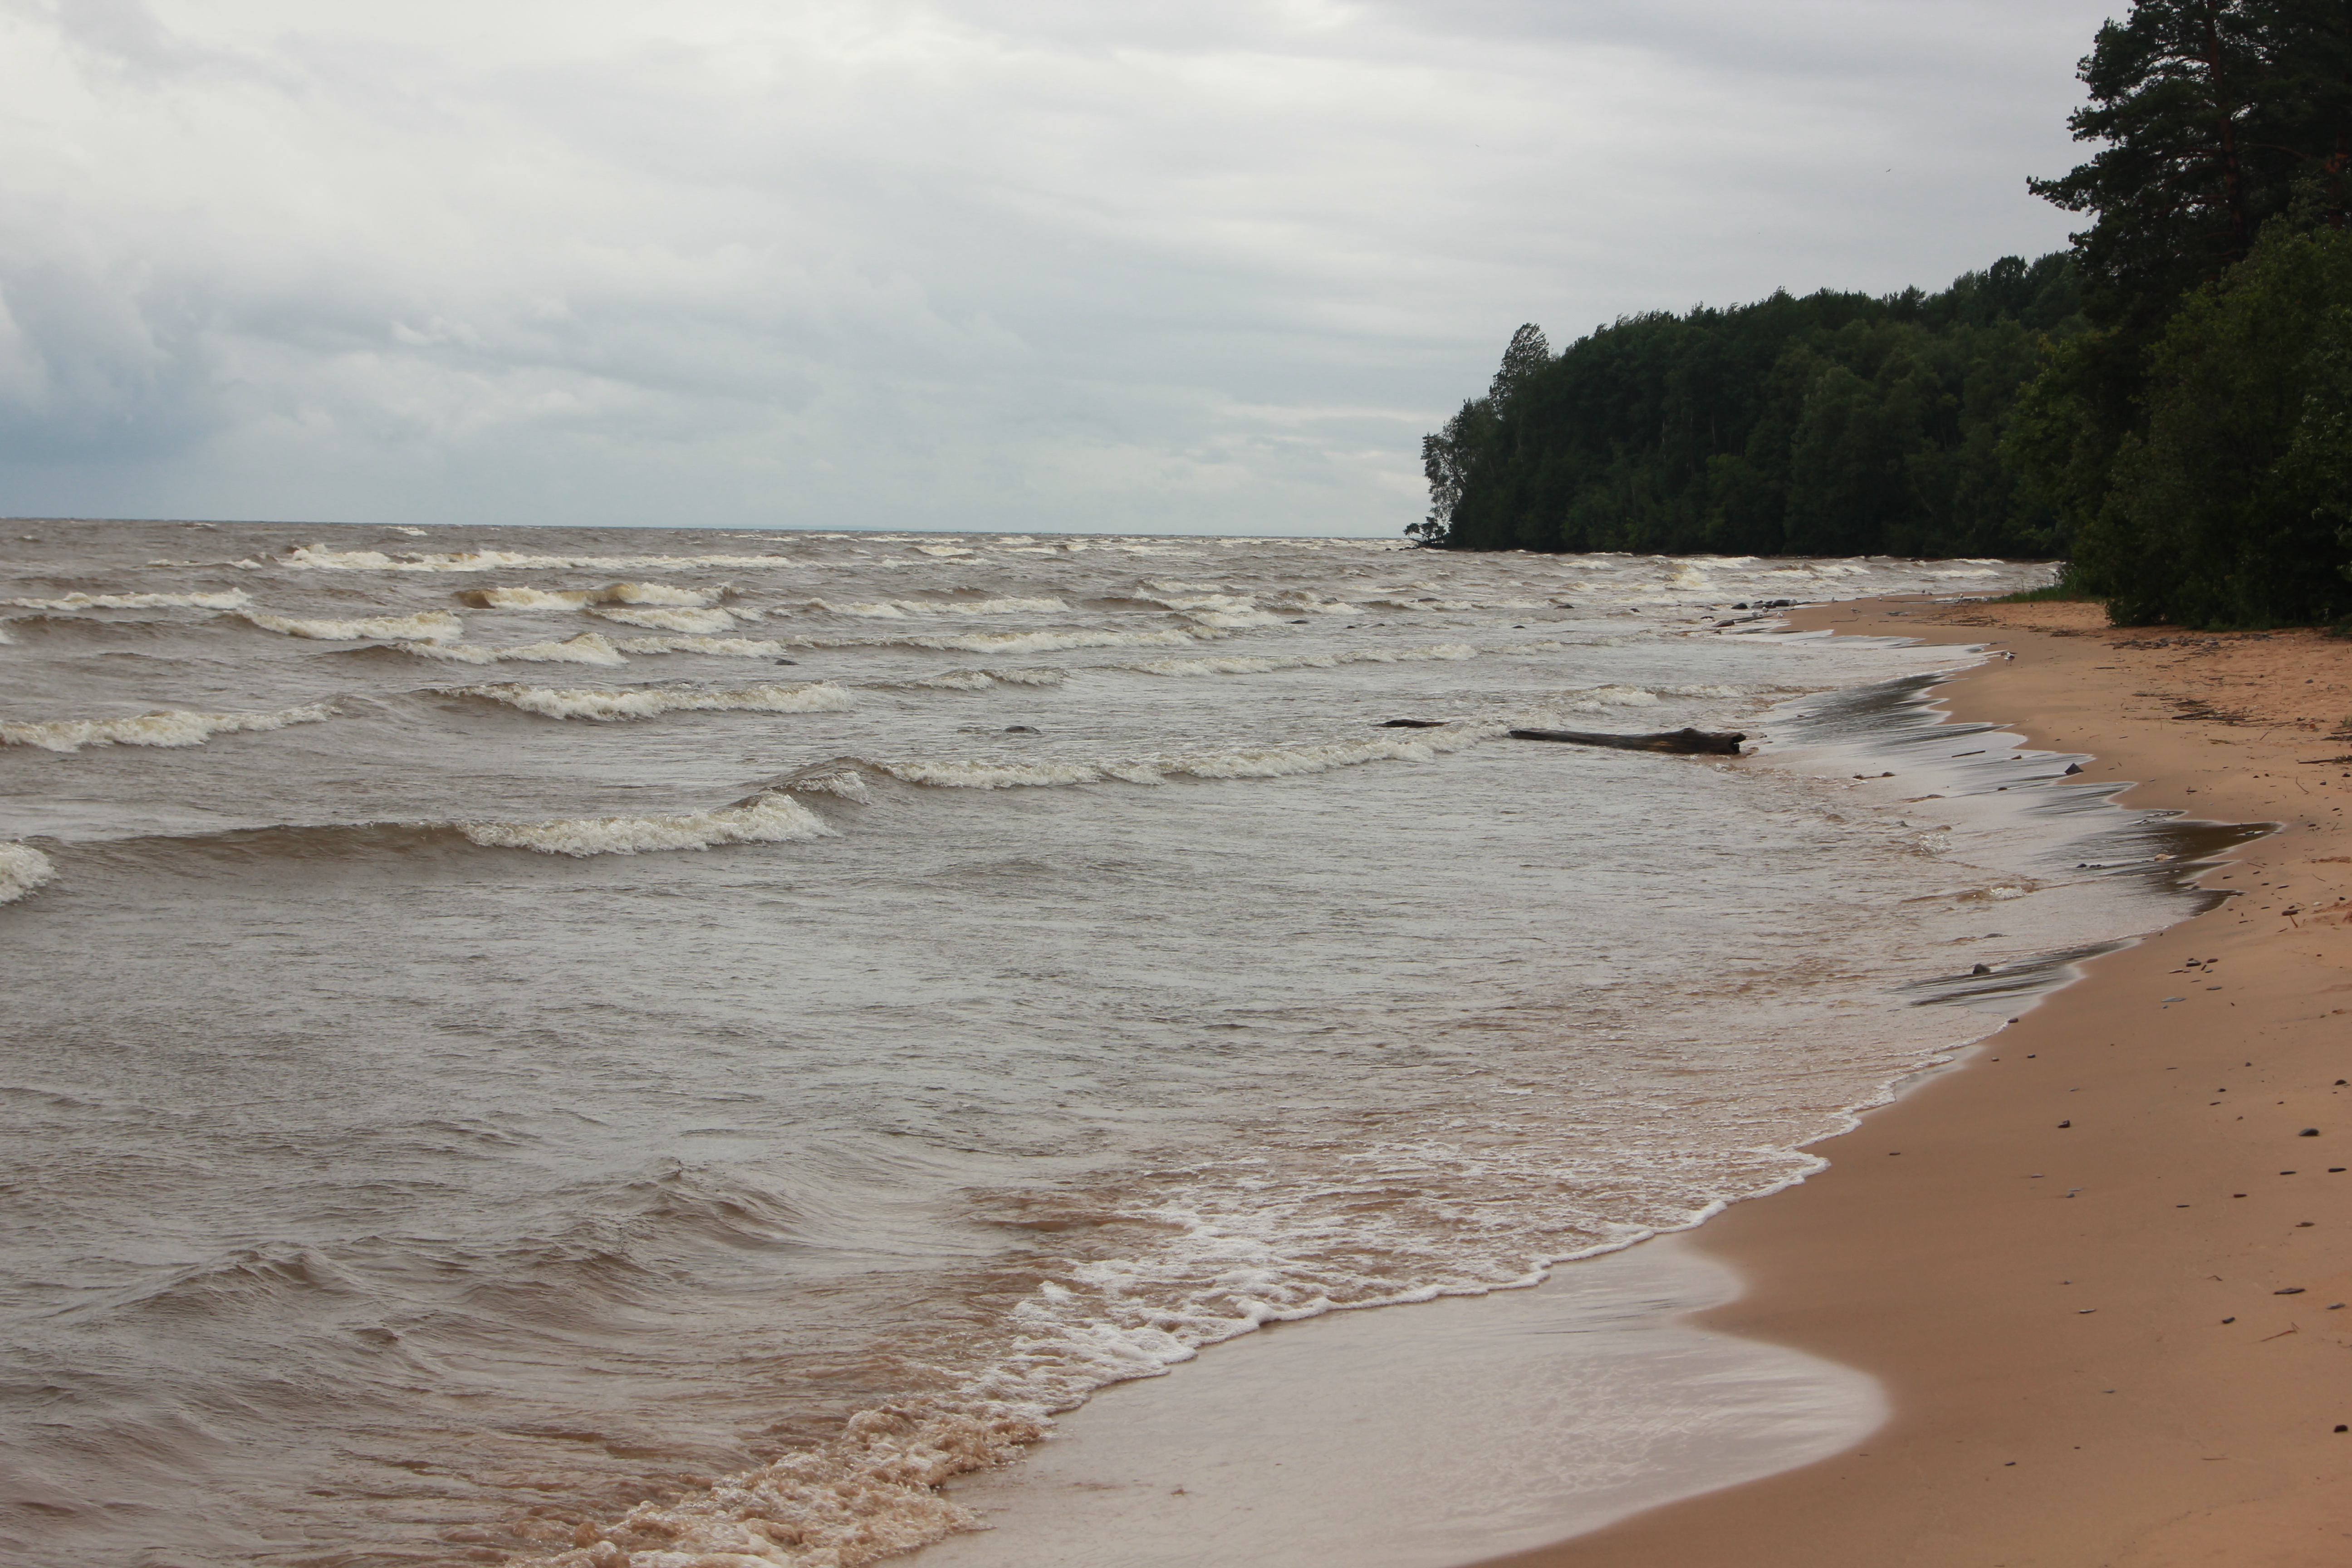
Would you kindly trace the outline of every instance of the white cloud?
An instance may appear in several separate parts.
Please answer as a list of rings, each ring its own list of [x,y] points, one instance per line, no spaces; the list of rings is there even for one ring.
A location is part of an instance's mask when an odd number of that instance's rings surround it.
[[[2024,176],[2067,167],[2071,68],[2104,12],[2086,4],[1668,1],[1639,7],[1528,0],[1106,6],[1049,0],[801,5],[730,1],[299,5],[268,0],[17,0],[0,5],[0,510],[497,521],[1392,533],[1418,513],[1418,437],[1483,381],[1514,325],[1541,320],[1558,344],[1618,313],[1826,285],[1885,290],[2063,244],[2066,218],[2026,195]]]

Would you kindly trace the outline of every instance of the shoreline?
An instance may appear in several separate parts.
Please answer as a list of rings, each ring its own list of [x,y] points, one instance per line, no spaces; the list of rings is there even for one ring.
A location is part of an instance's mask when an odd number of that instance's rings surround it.
[[[1983,645],[2011,655],[1955,673],[1937,692],[1953,720],[1997,723],[2035,748],[2088,753],[2082,782],[2130,781],[2118,804],[2280,828],[2225,853],[2201,884],[2241,894],[2082,966],[2084,975],[1849,1132],[1810,1146],[1831,1165],[1798,1186],[1732,1207],[1685,1239],[1747,1281],[1740,1297],[1692,1319],[1698,1326],[1820,1356],[1878,1378],[1895,1411],[1885,1425],[1833,1458],[1665,1505],[1553,1545],[1485,1560],[1485,1568],[1655,1568],[1659,1563],[1934,1568],[2317,1568],[2352,1557],[2352,1526],[2337,1503],[2352,1471],[2352,1392],[2340,1354],[2351,1342],[2352,1239],[2352,765],[2308,765],[2352,749],[2327,735],[2352,709],[2352,644],[2307,632],[2204,636],[2166,628],[2108,629],[2092,605],[1944,604],[1921,599],[1844,602],[1791,612],[1797,628]]]

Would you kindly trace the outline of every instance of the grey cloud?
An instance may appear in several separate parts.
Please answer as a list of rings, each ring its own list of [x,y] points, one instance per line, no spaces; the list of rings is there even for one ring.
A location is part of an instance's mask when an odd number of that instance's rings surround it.
[[[1248,4],[1117,7],[1020,0],[830,6],[708,0],[634,10],[431,4],[355,12],[258,0],[177,14],[178,35],[127,0],[7,9],[13,216],[1,228],[0,503],[8,510],[485,521],[1391,532],[1418,514],[1418,437],[1484,382],[1512,326],[1542,320],[1558,343],[1622,312],[1826,285],[1887,289],[2062,243],[2066,220],[2024,195],[2024,175],[2065,166],[2069,68],[2103,13],[2084,5],[1793,5]]]

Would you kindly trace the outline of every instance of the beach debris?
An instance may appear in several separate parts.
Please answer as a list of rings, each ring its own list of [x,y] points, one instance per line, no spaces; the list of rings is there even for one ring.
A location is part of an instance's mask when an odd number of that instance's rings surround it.
[[[1393,719],[1379,722],[1375,727],[1418,729],[1443,727],[1449,721],[1409,718],[1405,719]]]
[[[1003,733],[1039,734],[1043,732],[1035,727],[1023,724],[1016,724],[1004,727]]]
[[[2306,1288],[2297,1287],[2289,1287],[2273,1290],[2273,1295],[2284,1296],[2305,1293]]]
[[[1507,732],[1513,738],[1615,749],[1659,752],[1678,754],[1739,755],[1746,734],[1738,732],[1710,732],[1689,728],[1645,734],[1624,734],[1541,729],[1512,729]]]
[[[2315,1128],[2305,1128],[2297,1135],[2303,1137],[2315,1137],[2319,1135],[2319,1130]]]
[[[1979,962],[1974,965],[1970,973],[1973,975],[1987,975],[1992,973],[1991,967]]]
[[[2071,1120],[2061,1121],[2057,1125],[2059,1129],[2066,1129],[2071,1128]]]
[[[2232,1324],[2238,1320],[2233,1316],[2226,1317],[2221,1321],[2223,1325]]]
[[[2064,771],[2065,774],[2069,775],[2081,773],[2084,770],[2080,764],[2070,763]]]

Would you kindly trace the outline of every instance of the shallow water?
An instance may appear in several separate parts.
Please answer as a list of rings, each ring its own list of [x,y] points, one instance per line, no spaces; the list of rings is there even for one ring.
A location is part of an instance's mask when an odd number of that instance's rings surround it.
[[[142,1565],[669,1561],[720,1551],[781,1563],[856,1562],[935,1538],[962,1517],[929,1483],[1017,1450],[1052,1411],[1269,1321],[1529,1282],[1550,1262],[1681,1225],[1811,1167],[1798,1149],[1986,1020],[1896,991],[2042,953],[2149,927],[2179,896],[2124,813],[2040,788],[2047,835],[2016,833],[2017,805],[1936,822],[1822,779],[1855,744],[1904,744],[1906,689],[1884,684],[1967,655],[1716,626],[1739,600],[2014,586],[2032,571],[1992,563],[1446,556],[1360,542],[1087,539],[19,524],[0,582],[0,953],[12,1005],[1,1078],[0,1560]],[[1507,727],[1757,726],[1786,766],[1515,742]],[[2110,833],[2131,870],[2066,869],[2084,833]]]

